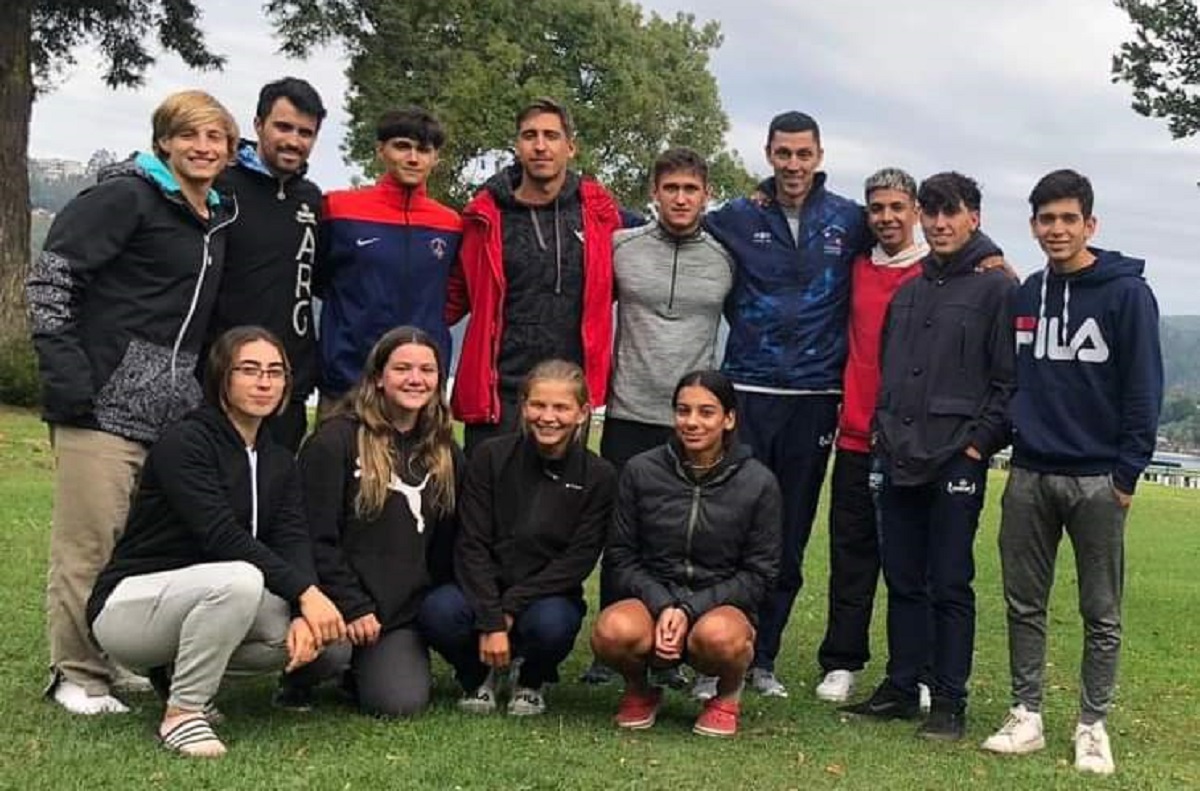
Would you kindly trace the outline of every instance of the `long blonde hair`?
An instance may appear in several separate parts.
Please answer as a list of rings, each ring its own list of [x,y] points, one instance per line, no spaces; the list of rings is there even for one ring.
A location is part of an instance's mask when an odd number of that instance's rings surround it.
[[[395,431],[380,383],[388,359],[398,347],[409,344],[425,346],[433,351],[438,366],[438,381],[435,395],[418,413],[414,429],[416,440],[407,464],[429,473],[434,512],[443,516],[454,512],[456,495],[451,420],[444,390],[444,367],[439,348],[428,334],[416,327],[402,326],[385,333],[376,343],[368,355],[358,382],[342,402],[338,411],[352,413],[358,418],[357,449],[361,471],[355,509],[360,518],[369,519],[380,515],[389,494],[388,485],[399,470],[393,438]]]

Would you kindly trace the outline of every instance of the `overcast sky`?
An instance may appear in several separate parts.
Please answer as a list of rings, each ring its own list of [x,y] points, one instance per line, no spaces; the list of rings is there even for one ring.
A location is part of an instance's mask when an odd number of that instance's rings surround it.
[[[1043,261],[1028,232],[1026,196],[1038,177],[1057,167],[1074,167],[1090,177],[1097,192],[1098,244],[1143,258],[1164,314],[1200,314],[1200,279],[1196,273],[1200,238],[1200,144],[1171,140],[1163,121],[1141,118],[1129,108],[1129,88],[1109,82],[1111,55],[1131,31],[1125,16],[1105,0],[1015,0],[1003,3],[916,1],[886,4],[862,0],[821,3],[792,0],[691,0],[644,0],[643,7],[669,16],[682,9],[721,23],[725,41],[712,63],[732,126],[728,141],[757,173],[766,172],[762,150],[766,125],[775,113],[789,109],[806,110],[821,123],[830,188],[861,200],[861,181],[880,166],[901,166],[918,178],[953,168],[980,180],[983,190],[983,225],[1022,274],[1035,270]],[[328,189],[346,184],[352,171],[342,162],[344,65],[339,51],[323,51],[305,63],[273,55],[278,43],[251,2],[205,0],[203,25],[212,48],[228,57],[227,70],[217,75],[190,73],[177,59],[164,57],[140,92],[110,92],[101,84],[96,56],[85,51],[54,93],[35,104],[30,154],[84,160],[99,147],[125,153],[148,145],[150,113],[167,92],[197,86],[215,93],[249,130],[258,86],[285,73],[307,78],[321,91],[331,112],[312,162],[312,177]]]

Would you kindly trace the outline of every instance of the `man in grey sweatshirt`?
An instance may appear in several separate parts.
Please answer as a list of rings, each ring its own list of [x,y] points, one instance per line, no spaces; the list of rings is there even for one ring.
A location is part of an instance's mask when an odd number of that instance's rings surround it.
[[[665,443],[673,431],[672,391],[680,377],[689,371],[716,367],[717,337],[723,303],[733,283],[733,261],[728,251],[699,225],[709,195],[707,162],[696,152],[686,148],[673,148],[661,154],[653,164],[653,199],[657,208],[657,222],[614,233],[613,262],[617,308],[615,346],[600,454],[619,470],[631,457]],[[584,674],[583,681],[598,684],[610,676],[595,665]],[[602,573],[601,607],[613,602],[614,592]],[[667,680],[678,685],[684,678]]]

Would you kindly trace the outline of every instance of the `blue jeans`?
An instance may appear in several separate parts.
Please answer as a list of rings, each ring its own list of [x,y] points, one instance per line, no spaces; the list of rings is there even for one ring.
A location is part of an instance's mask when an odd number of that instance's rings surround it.
[[[984,499],[988,464],[959,454],[946,463],[933,482],[912,486],[895,486],[885,478],[880,495],[881,559],[888,590],[888,678],[894,686],[915,696],[918,682],[929,668],[931,693],[936,697],[964,705],[972,663],[975,628],[975,612],[973,544]]]
[[[534,601],[516,615],[509,634],[513,657],[523,657],[517,684],[536,689],[544,684],[558,681],[558,667],[571,652],[587,607],[581,597],[549,596]],[[475,627],[475,614],[460,588],[452,583],[431,590],[422,604],[418,617],[418,624],[428,644],[451,664],[462,687],[470,693],[483,683],[490,669],[479,659],[479,633]]]

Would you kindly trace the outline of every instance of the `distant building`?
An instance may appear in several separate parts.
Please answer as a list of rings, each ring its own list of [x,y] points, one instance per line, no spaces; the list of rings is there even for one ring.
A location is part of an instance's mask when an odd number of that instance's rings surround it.
[[[83,177],[88,175],[87,164],[78,161],[62,159],[30,159],[28,168],[36,175],[49,182]]]

